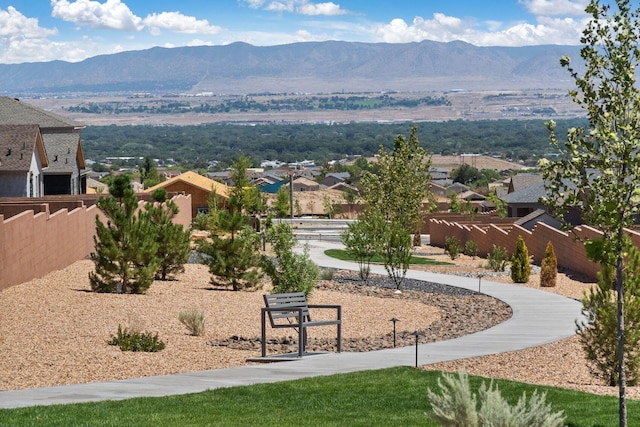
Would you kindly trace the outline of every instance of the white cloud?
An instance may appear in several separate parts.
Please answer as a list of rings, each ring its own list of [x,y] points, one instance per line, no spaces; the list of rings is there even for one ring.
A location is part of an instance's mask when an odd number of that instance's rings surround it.
[[[530,13],[540,16],[556,16],[560,15],[567,16],[582,16],[586,14],[585,10],[590,0],[517,0],[522,4],[523,4]]]
[[[338,4],[331,2],[315,3],[308,0],[240,0],[245,3],[249,7],[255,9],[264,9],[270,11],[281,13],[286,12],[297,13],[303,15],[320,16],[337,16],[349,13]]]
[[[318,4],[307,3],[303,4],[296,9],[300,14],[307,15],[315,15],[334,16],[346,14],[347,12],[338,5],[332,2],[328,2],[324,3],[316,3]]]
[[[579,40],[586,21],[569,18],[556,18],[539,16],[536,24],[524,23],[517,23],[507,27],[497,21],[491,21],[484,23],[464,20],[439,13],[434,13],[433,19],[427,20],[421,17],[416,17],[411,24],[407,24],[403,19],[397,18],[386,24],[376,26],[372,31],[376,38],[384,42],[397,43],[416,42],[427,40],[446,42],[460,40],[479,46],[516,46],[546,44],[577,44]]]
[[[194,17],[184,15],[179,12],[163,12],[158,14],[154,13],[147,16],[143,21],[145,26],[153,35],[159,35],[162,30],[168,30],[172,32],[188,34],[200,34],[213,35],[218,34],[223,30],[219,27],[210,25],[207,20],[199,20]]]
[[[130,31],[140,31],[143,27],[142,19],[131,12],[127,5],[118,0],[108,0],[104,3],[91,0],[79,0],[72,2],[65,0],[51,0],[52,10],[52,16],[60,19],[80,25],[85,25],[94,28],[119,30]]]
[[[38,18],[28,18],[11,6],[5,10],[0,9],[0,63],[34,62],[46,60],[45,55],[48,55],[52,48],[51,44],[48,40],[48,37],[58,35],[58,30],[44,28],[39,26]]]

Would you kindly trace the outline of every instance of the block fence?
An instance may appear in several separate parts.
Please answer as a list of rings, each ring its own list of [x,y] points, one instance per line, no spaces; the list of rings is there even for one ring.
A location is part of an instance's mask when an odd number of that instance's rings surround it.
[[[79,260],[87,258],[94,249],[95,221],[96,215],[101,216],[101,221],[106,221],[100,210],[94,205],[82,205],[71,210],[64,208],[51,213],[48,207],[44,206],[38,210],[25,210],[18,214],[7,219],[0,215],[0,290],[42,277],[52,271],[62,269]],[[176,195],[172,200],[179,206],[180,213],[174,218],[174,222],[186,226],[191,225],[191,200],[189,195]],[[140,200],[139,205],[143,206],[145,202]]]
[[[543,257],[548,242],[552,243],[557,259],[559,267],[584,275],[588,279],[596,281],[600,266],[588,258],[583,244],[579,239],[596,238],[602,235],[600,231],[587,226],[580,226],[569,232],[560,231],[543,223],[539,223],[530,231],[515,224],[506,225],[486,224],[461,224],[440,219],[430,219],[430,241],[433,246],[444,247],[446,238],[450,236],[456,236],[462,244],[469,240],[474,240],[478,245],[480,255],[485,256],[491,252],[494,245],[505,248],[511,256],[515,251],[518,237],[521,235],[527,246],[529,254],[533,257],[534,263],[539,265]],[[627,230],[634,245],[640,247],[640,234],[632,230]]]

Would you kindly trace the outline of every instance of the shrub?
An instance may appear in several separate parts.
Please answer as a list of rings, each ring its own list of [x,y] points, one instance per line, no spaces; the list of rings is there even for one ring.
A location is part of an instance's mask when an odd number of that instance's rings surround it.
[[[269,229],[268,238],[272,243],[275,254],[275,258],[270,258],[264,255],[262,259],[262,267],[264,271],[271,279],[273,286],[272,293],[303,292],[308,297],[314,289],[320,277],[320,268],[309,258],[309,245],[305,245],[302,255],[293,251],[296,240],[291,228],[287,223],[283,222]]]
[[[612,283],[616,282],[615,266],[608,263],[603,263],[599,276],[597,287],[591,289],[582,301],[585,320],[577,324],[577,332],[592,375],[605,381],[611,386],[615,386],[619,379],[617,323],[617,302],[615,285],[612,289]],[[640,330],[640,255],[640,251],[628,241],[624,249],[627,254],[624,260],[623,275],[625,290],[623,294],[624,316],[624,361],[627,385],[634,386],[640,384]]]
[[[192,228],[196,230],[201,230],[205,231],[209,229],[209,215],[204,213],[198,213],[192,222]]]
[[[179,314],[179,321],[186,326],[192,336],[199,336],[204,334],[205,324],[205,315],[203,311],[195,309],[188,309],[190,310],[181,311]]]
[[[467,375],[460,371],[457,378],[451,374],[443,374],[443,381],[437,380],[442,394],[437,394],[430,389],[428,391],[428,398],[433,410],[428,416],[445,426],[461,426],[470,427],[493,426],[528,427],[532,426],[559,427],[564,425],[565,418],[563,411],[553,412],[550,404],[545,403],[546,395],[534,392],[528,402],[525,392],[515,406],[511,406],[502,396],[497,386],[494,387],[493,382],[486,388],[484,381],[478,391],[477,396],[472,393]]]
[[[492,252],[488,254],[487,259],[488,262],[487,267],[493,271],[497,272],[501,272],[505,270],[507,264],[508,256],[507,250],[505,248],[499,247],[494,244],[493,247]]]
[[[545,251],[544,257],[541,262],[540,283],[541,287],[556,287],[557,269],[557,259],[555,253],[554,248],[551,242],[548,242]]]
[[[475,258],[478,254],[479,250],[477,242],[473,240],[469,240],[465,242],[464,249],[463,253],[468,256],[470,256]]]
[[[511,260],[511,278],[514,283],[526,283],[529,281],[530,271],[530,262],[527,248],[523,238],[519,236],[517,241],[516,250]]]
[[[421,230],[417,230],[414,234],[413,236],[412,245],[414,247],[419,247],[423,244],[422,243],[420,231]]]
[[[453,260],[459,257],[462,250],[462,247],[457,237],[453,236],[447,236],[445,239],[444,252]]]
[[[336,270],[333,268],[321,268],[320,273],[320,278],[323,280],[333,280],[334,275]]]
[[[125,328],[123,329],[119,324],[117,335],[112,337],[112,339],[107,343],[110,345],[117,345],[122,351],[145,352],[157,352],[165,348],[165,343],[158,338],[158,334],[153,335],[149,332],[142,332]]]

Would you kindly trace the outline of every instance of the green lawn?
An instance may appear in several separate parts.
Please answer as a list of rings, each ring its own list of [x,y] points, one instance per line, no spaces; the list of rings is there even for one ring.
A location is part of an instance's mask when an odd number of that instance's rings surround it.
[[[5,426],[245,426],[436,426],[424,413],[430,410],[426,392],[427,388],[437,389],[438,372],[425,371],[408,367],[396,368],[314,378],[271,384],[235,387],[188,395],[157,398],[142,398],[119,401],[0,410],[0,425]],[[580,392],[505,381],[496,381],[502,393],[513,405],[525,390],[528,396],[536,389],[547,394],[547,402],[551,403],[554,410],[564,410],[568,425],[572,427],[616,426],[618,422],[618,402],[616,397],[604,397]],[[628,401],[628,425],[640,425],[640,401]],[[472,386],[475,390],[483,379],[470,376]]]
[[[356,261],[356,259],[351,252],[346,250],[340,249],[329,249],[324,252],[327,256],[341,260],[346,261]],[[423,257],[411,256],[409,264],[418,265],[454,265],[451,263],[438,261],[428,258]],[[370,261],[373,263],[384,263],[384,259],[380,256],[376,256]]]

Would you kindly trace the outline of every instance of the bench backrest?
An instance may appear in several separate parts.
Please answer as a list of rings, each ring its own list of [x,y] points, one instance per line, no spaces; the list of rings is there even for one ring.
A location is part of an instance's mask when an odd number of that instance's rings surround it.
[[[302,309],[303,321],[310,321],[310,314],[305,294],[302,292],[294,292],[292,293],[268,294],[263,295],[265,306],[270,309],[268,312],[272,327],[282,326],[298,322],[298,311],[293,309]]]

